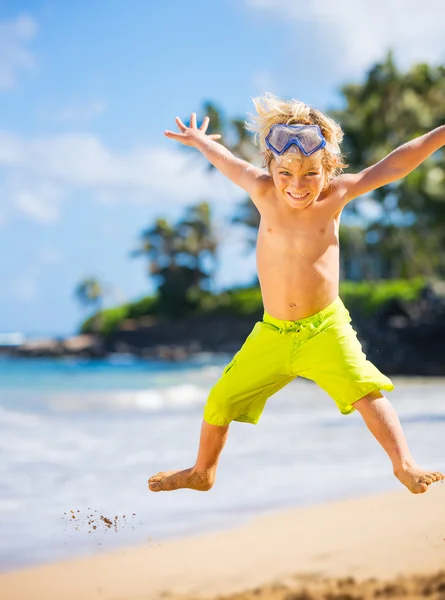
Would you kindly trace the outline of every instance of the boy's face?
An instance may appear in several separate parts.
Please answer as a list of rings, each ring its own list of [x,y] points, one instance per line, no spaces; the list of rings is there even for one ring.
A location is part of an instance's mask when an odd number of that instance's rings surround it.
[[[271,172],[275,186],[279,193],[290,207],[294,209],[302,209],[307,208],[316,202],[323,188],[325,181],[325,175],[322,163],[322,150],[308,157],[306,157],[299,152],[295,153],[287,153],[278,159],[273,159],[271,165]]]

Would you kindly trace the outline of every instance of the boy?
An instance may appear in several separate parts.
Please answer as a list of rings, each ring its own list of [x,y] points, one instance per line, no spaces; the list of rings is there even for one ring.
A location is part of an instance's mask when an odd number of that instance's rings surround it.
[[[430,484],[445,478],[443,474],[422,469],[414,461],[395,410],[381,392],[393,390],[393,383],[367,360],[350,322],[349,314],[338,296],[339,278],[339,223],[343,208],[353,199],[405,176],[445,143],[445,125],[401,146],[379,162],[357,174],[341,174],[344,167],[339,147],[343,136],[339,125],[322,113],[296,100],[284,101],[270,94],[253,100],[258,114],[246,126],[254,132],[265,160],[266,171],[237,158],[216,141],[221,135],[205,135],[210,120],[206,116],[199,129],[193,113],[188,127],[176,117],[179,133],[165,131],[166,136],[198,149],[217,169],[248,193],[261,215],[257,246],[257,265],[265,312],[263,321],[256,323],[251,333],[211,391],[205,407],[198,455],[194,467],[180,471],[161,472],[149,479],[149,490],[164,491],[185,488],[206,491],[213,487],[219,457],[227,438],[229,423],[233,420],[257,424],[268,398],[299,375],[314,381],[332,397],[343,415],[358,409],[369,429],[389,456],[395,476],[413,493],[424,493]]]

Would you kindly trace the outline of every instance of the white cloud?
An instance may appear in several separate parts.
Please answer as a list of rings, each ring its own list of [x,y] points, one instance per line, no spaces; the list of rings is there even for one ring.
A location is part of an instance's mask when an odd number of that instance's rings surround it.
[[[58,124],[85,125],[105,113],[107,106],[104,100],[99,99],[95,99],[85,103],[72,103],[56,110],[46,107],[39,110],[38,115],[46,120],[49,120]]]
[[[127,152],[118,152],[108,147],[97,137],[91,134],[63,134],[33,138],[22,137],[6,132],[0,132],[0,171],[3,175],[0,196],[3,200],[3,209],[12,207],[43,223],[51,223],[57,220],[59,203],[76,190],[86,191],[96,200],[104,202],[131,202],[158,205],[164,201],[183,206],[203,199],[220,200],[228,202],[243,196],[243,192],[227,185],[221,185],[222,175],[205,173],[205,163],[198,151],[187,153],[177,149],[139,147]]]
[[[32,54],[28,50],[27,46],[37,33],[37,22],[28,15],[22,15],[13,20],[0,22],[0,89],[11,89],[16,83],[17,70],[28,69],[35,67],[35,60]]]
[[[35,220],[45,224],[54,222],[58,220],[59,213],[56,202],[59,198],[57,193],[50,186],[38,184],[34,189],[30,189],[22,188],[18,190],[14,198],[15,204],[19,211],[23,212]]]
[[[319,0],[315,2],[298,2],[294,0],[245,0],[248,8],[263,12],[282,21],[288,21],[293,33],[283,32],[283,36],[289,36],[288,49],[294,49],[297,63],[301,56],[306,63],[312,55],[319,56],[323,53],[323,58],[341,76],[358,76],[376,60],[381,60],[389,49],[394,49],[398,63],[404,68],[415,62],[423,61],[436,63],[445,60],[445,49],[443,41],[443,34],[445,18],[445,5],[443,0],[377,0],[370,2],[366,0]],[[304,35],[304,48],[297,42]],[[307,43],[312,39],[312,45]]]
[[[51,224],[57,222],[59,215],[59,204],[62,199],[66,197],[67,193],[63,187],[41,177],[33,177],[19,170],[4,169],[2,180],[0,186],[0,206],[3,216],[3,225],[7,222],[12,212],[16,212],[42,224]]]

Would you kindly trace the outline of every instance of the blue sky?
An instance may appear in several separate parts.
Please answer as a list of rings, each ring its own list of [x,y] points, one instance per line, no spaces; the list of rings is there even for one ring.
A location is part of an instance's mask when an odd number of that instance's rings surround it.
[[[442,0],[425,0],[420,4],[411,0],[342,0],[321,0],[306,7],[295,0],[137,1],[100,0],[71,2],[28,0],[0,0],[0,332],[22,331],[32,335],[73,333],[83,315],[72,294],[77,282],[85,276],[98,276],[113,290],[108,302],[134,299],[153,291],[145,261],[128,257],[137,242],[138,234],[159,215],[176,220],[187,206],[200,200],[210,200],[222,242],[221,265],[216,281],[217,288],[250,281],[255,274],[254,255],[245,256],[244,233],[226,222],[244,193],[219,175],[207,173],[200,155],[186,154],[162,133],[173,126],[176,114],[185,118],[208,100],[218,103],[228,116],[244,117],[252,108],[251,97],[269,91],[284,97],[295,97],[325,110],[341,105],[339,89],[344,82],[361,81],[367,68],[392,48],[402,69],[417,61],[445,62],[443,27],[445,9]]]

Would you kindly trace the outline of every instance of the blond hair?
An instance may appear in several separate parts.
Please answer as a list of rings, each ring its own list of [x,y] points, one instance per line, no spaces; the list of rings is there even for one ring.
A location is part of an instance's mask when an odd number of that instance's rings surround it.
[[[272,126],[276,124],[297,124],[310,125],[314,124],[319,126],[326,140],[327,144],[323,151],[322,163],[326,173],[327,184],[347,166],[341,153],[340,146],[343,136],[343,132],[340,126],[331,118],[320,111],[305,104],[295,99],[288,101],[280,98],[270,93],[252,99],[258,115],[248,115],[251,121],[246,121],[245,126],[248,131],[253,132],[253,140],[259,147],[264,159],[264,165],[270,172],[270,166],[274,156],[273,152],[267,147],[265,140]]]

